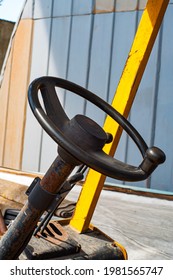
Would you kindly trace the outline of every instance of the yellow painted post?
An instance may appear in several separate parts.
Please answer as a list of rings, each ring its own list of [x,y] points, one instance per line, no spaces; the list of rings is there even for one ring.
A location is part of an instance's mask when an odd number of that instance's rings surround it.
[[[148,0],[146,7],[144,11],[133,43],[127,60],[120,80],[111,106],[117,109],[126,119],[129,113],[147,63],[154,43],[161,24],[167,7],[170,0]],[[88,228],[101,191],[105,180],[105,176],[91,169],[90,168],[85,182],[76,206],[74,215],[70,222],[71,226],[80,232],[84,232]],[[104,130],[113,134],[114,138],[113,142],[105,146],[104,151],[112,156],[114,155],[117,146],[120,138],[122,130],[119,125],[108,116],[107,117],[104,126]]]

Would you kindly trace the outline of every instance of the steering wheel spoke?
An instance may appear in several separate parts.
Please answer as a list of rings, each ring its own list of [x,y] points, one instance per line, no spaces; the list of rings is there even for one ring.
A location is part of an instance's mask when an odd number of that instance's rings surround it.
[[[65,158],[69,155],[76,160],[76,165],[81,164],[82,163],[107,176],[126,181],[138,181],[146,179],[154,171],[157,166],[165,161],[165,154],[157,147],[148,148],[148,147],[144,140],[138,132],[123,116],[102,99],[86,89],[69,81],[63,79],[52,77],[42,77],[35,80],[30,84],[28,93],[29,103],[34,114],[41,125],[52,138],[59,146],[59,155]],[[141,164],[137,167],[122,162],[105,154],[102,149],[104,145],[112,140],[110,136],[96,123],[88,117],[81,115],[77,115],[72,119],[70,120],[63,109],[55,90],[56,86],[72,92],[86,99],[102,110],[116,121],[126,132],[130,136],[137,146],[143,158]],[[38,91],[40,90],[45,108],[45,112],[42,107],[38,98]]]

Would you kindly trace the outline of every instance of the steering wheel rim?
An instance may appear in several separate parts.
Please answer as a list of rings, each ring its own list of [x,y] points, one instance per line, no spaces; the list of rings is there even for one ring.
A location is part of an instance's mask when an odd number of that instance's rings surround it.
[[[157,166],[157,165],[165,161],[165,155],[161,150],[155,147],[148,149],[148,147],[144,140],[135,128],[118,112],[102,99],[90,91],[74,83],[57,77],[44,76],[34,80],[30,85],[28,92],[28,97],[30,106],[35,116],[42,127],[57,144],[81,162],[93,169],[105,175],[119,180],[132,181],[138,181],[146,179]],[[116,121],[126,132],[136,144],[143,157],[143,162],[137,167],[123,163],[109,156],[102,151],[90,151],[90,154],[74,143],[71,143],[70,141],[63,132],[63,127],[67,124],[69,120],[61,105],[57,96],[55,97],[56,94],[55,87],[59,87],[74,93],[86,99],[99,108]],[[45,114],[38,97],[38,92],[40,89],[46,110]],[[58,114],[60,114],[60,121],[56,111],[58,105]]]

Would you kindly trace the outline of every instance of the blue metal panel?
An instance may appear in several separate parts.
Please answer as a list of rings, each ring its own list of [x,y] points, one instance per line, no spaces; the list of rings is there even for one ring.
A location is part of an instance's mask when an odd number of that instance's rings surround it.
[[[114,2],[116,1],[112,0],[106,0],[108,1],[102,0],[95,0],[94,12],[97,13],[106,13],[113,12],[114,10],[114,5],[115,3]]]
[[[25,0],[24,2],[25,2],[24,6],[25,4],[24,9],[22,15],[22,19],[31,18],[33,18],[33,1],[35,0],[28,0],[30,1]]]
[[[90,60],[89,76],[88,89],[92,91],[101,97],[105,100],[107,100],[107,94],[109,78],[110,55],[110,51],[112,43],[112,38],[113,18],[113,14],[98,14],[94,16],[94,23],[92,36],[92,40]],[[102,125],[105,117],[104,113],[100,114],[100,111],[96,110],[96,107],[94,107],[89,103],[87,103],[86,114],[92,118],[97,122]]]
[[[33,81],[34,79],[47,74],[47,65],[49,50],[49,42],[51,23],[51,19],[41,19],[43,20],[38,20],[34,22],[34,31],[33,40],[32,57],[31,66],[30,81]],[[42,135],[42,130],[40,126],[33,115],[30,109],[29,104],[27,110],[26,122],[25,133],[24,146],[23,157],[22,168],[25,170],[32,170],[37,171],[39,170],[40,152],[41,139]],[[35,137],[30,137],[33,136]],[[32,154],[31,152],[32,149]]]
[[[71,21],[70,17],[59,17],[53,19],[52,26],[52,35],[51,37],[48,64],[48,75],[57,77],[66,78],[68,54],[69,48],[69,43],[70,31]],[[57,153],[57,145],[44,131],[42,138],[41,156],[40,165],[40,171],[45,172],[48,168],[55,158]],[[58,88],[57,93],[62,105],[64,105],[64,90]]]
[[[65,16],[69,16],[71,15],[72,7],[72,0],[56,0],[55,2],[54,0],[53,13],[53,17]]]
[[[157,115],[155,127],[155,144],[161,147],[165,151],[167,158],[164,166],[159,167],[153,175],[152,177],[151,184],[152,188],[160,189],[164,190],[173,191],[173,127],[172,123],[173,117],[173,97],[172,93],[173,89],[173,33],[172,24],[173,6],[169,4],[169,7],[166,13],[163,28],[162,46],[161,57],[160,79],[159,84],[157,104]]]
[[[115,13],[115,21],[114,25],[113,42],[112,54],[111,65],[110,80],[109,93],[108,102],[111,103],[115,93],[115,91],[117,87],[127,58],[135,33],[136,27],[136,16],[137,18],[136,11],[135,12],[121,13]]]
[[[52,4],[52,0],[45,0],[41,1],[39,0],[35,0],[34,3],[34,17],[35,19],[39,19],[40,17],[40,19],[44,18],[51,17]]]
[[[146,7],[147,1],[148,0],[139,0],[138,3],[139,1],[138,6],[139,11],[140,9],[144,9]]]
[[[67,65],[69,46],[69,43],[71,23],[71,19],[72,18],[68,17],[53,18],[52,28],[52,32],[50,44],[49,65],[49,75],[54,75],[59,77],[64,78],[66,77]]]
[[[91,0],[83,1],[81,5],[81,0],[73,0],[73,12],[72,10],[73,15],[91,14],[93,10],[93,0]]]
[[[118,11],[130,11],[130,10],[132,11],[137,9],[138,3],[139,2],[141,1],[137,0],[116,0],[115,3],[115,10]]]
[[[31,81],[36,78],[42,75],[46,75],[47,73],[47,66],[49,51],[49,47],[50,43],[49,42],[51,27],[51,19],[43,19],[35,21],[34,22],[34,33],[33,38],[32,57],[30,79]]]
[[[59,18],[54,18],[52,24],[52,34],[50,43],[49,64],[48,74],[51,76],[55,76],[63,78],[66,78],[67,66],[69,47],[69,42],[71,26],[71,18],[69,17],[57,17]],[[61,89],[58,90],[60,100],[64,106],[64,91]]]
[[[88,62],[90,42],[90,35],[92,20],[92,15],[87,15],[83,16],[74,16],[72,22],[71,38],[70,45],[69,55],[68,68],[67,79],[74,82],[79,84],[84,87],[86,87],[88,68]],[[65,109],[70,118],[77,114],[84,114],[84,104],[85,102],[83,98],[80,98],[75,95],[76,94],[68,93],[67,92],[66,97]]]

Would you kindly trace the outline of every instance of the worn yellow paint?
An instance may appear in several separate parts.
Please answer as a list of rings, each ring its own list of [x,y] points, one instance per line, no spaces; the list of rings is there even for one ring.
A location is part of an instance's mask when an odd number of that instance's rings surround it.
[[[10,76],[8,81],[9,87],[7,92],[2,92],[2,96],[8,95],[8,104],[6,104],[6,109],[7,115],[5,132],[4,145],[3,162],[3,166],[13,168],[20,169],[21,165],[21,161],[23,146],[23,137],[24,133],[26,109],[27,97],[27,90],[29,81],[30,67],[30,58],[32,31],[32,20],[30,19],[21,20],[17,29],[15,36],[13,40],[13,45],[11,49],[12,54],[11,69]]]
[[[112,106],[118,110],[123,116],[127,117],[131,108],[133,102],[139,85],[148,60],[154,43],[165,13],[169,0],[148,0],[146,7],[144,11],[133,43],[125,66],[119,83],[112,103]],[[97,172],[90,169],[85,182],[78,201],[76,207],[74,215],[70,223],[72,227],[81,232],[85,231],[88,227],[94,211],[106,177]],[[105,146],[104,151],[112,156],[114,155],[117,146],[122,132],[120,126],[116,123],[107,115],[104,126],[104,130],[107,132],[111,132],[114,138],[113,142],[110,144]]]
[[[123,252],[124,260],[128,260],[128,255],[126,249],[123,247],[125,246],[123,246],[119,243],[116,241],[114,241],[114,244],[121,249],[122,254]]]

